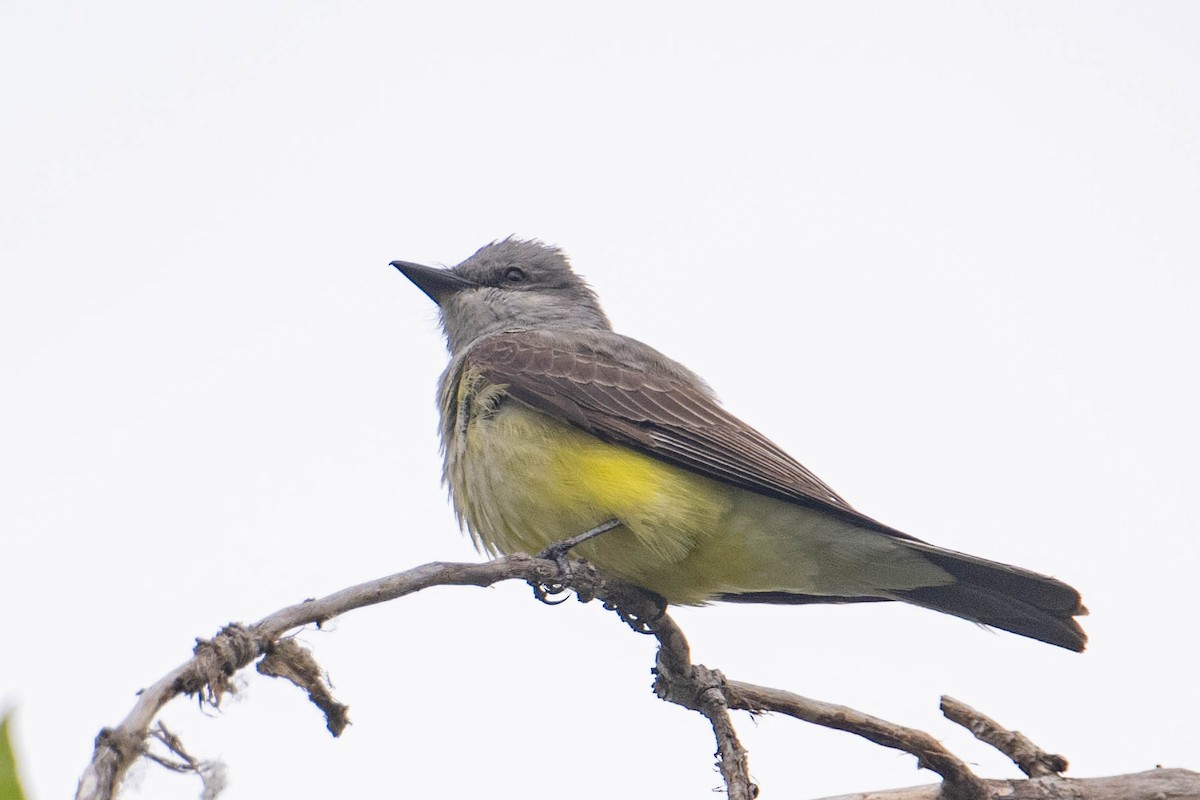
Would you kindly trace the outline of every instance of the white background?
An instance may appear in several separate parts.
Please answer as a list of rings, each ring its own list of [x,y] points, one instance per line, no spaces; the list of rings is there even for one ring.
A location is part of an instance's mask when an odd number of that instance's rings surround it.
[[[432,389],[444,355],[431,302],[386,264],[393,258],[451,264],[510,232],[560,244],[597,289],[618,329],[648,341],[707,376],[733,411],[774,438],[864,512],[936,543],[1062,576],[1085,593],[1091,648],[1082,656],[910,607],[680,609],[698,660],[740,679],[788,688],[932,731],[990,777],[1016,771],[938,715],[938,694],[952,693],[1069,757],[1075,777],[1175,766],[1200,767],[1195,643],[1197,563],[1197,302],[1200,298],[1200,13],[1194,3],[600,3],[6,3],[0,15],[0,257],[1,704],[16,708],[18,745],[33,798],[69,797],[101,726],[118,723],[144,687],[188,656],[193,639],[308,597],[435,559],[475,559],[440,489]],[[355,723],[339,741],[295,688],[252,675],[217,714],[177,700],[164,715],[195,753],[229,765],[227,797],[707,797],[719,783],[705,721],[651,696],[652,644],[595,606],[542,607],[517,585],[488,590],[441,588],[304,633]],[[766,797],[809,797],[932,781],[910,757],[785,719],[737,719]],[[130,777],[129,798],[195,798],[198,783],[143,765]]]

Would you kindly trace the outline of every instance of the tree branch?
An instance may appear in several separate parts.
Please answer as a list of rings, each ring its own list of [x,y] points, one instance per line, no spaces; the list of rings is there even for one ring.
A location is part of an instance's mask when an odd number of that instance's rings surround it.
[[[950,698],[942,698],[945,713],[1015,760],[1028,775],[1047,775],[1025,781],[983,781],[928,733],[900,726],[846,707],[809,699],[789,692],[726,679],[719,671],[691,664],[689,644],[660,597],[642,589],[604,578],[584,560],[567,561],[560,553],[556,559],[513,555],[482,563],[431,563],[284,608],[249,626],[231,623],[210,640],[197,640],[193,657],[141,692],[132,710],[118,726],[99,731],[92,759],[79,780],[76,800],[111,800],[130,765],[147,753],[147,743],[155,718],[164,705],[179,694],[193,695],[216,707],[230,687],[231,677],[257,659],[259,673],[287,679],[303,689],[325,715],[327,727],[337,737],[349,723],[347,707],[335,701],[322,671],[310,653],[288,634],[308,624],[320,625],[348,611],[393,600],[436,585],[488,586],[504,580],[523,580],[533,585],[535,596],[544,600],[572,589],[583,603],[598,598],[635,631],[655,636],[659,644],[654,688],[659,697],[703,714],[711,723],[717,743],[716,757],[731,800],[753,800],[759,791],[750,779],[746,753],[732,725],[729,710],[773,711],[826,727],[847,731],[916,756],[919,765],[943,776],[942,785],[869,795],[880,800],[985,800],[996,797],[1106,800],[1160,797],[1200,800],[1200,775],[1180,770],[1160,770],[1142,775],[1072,782],[1049,774],[1066,767],[1065,758],[1044,753],[1029,740]],[[223,778],[216,767],[188,756],[180,741],[160,726],[152,735],[178,759],[167,766],[206,775],[206,797],[215,797]],[[1103,793],[1125,778],[1139,783],[1122,785],[1127,794]],[[1140,793],[1143,786],[1164,786],[1162,793]],[[853,795],[837,800],[866,800],[868,795]]]
[[[1009,731],[990,718],[962,702],[948,696],[942,696],[940,706],[943,714],[952,721],[966,728],[978,739],[990,745],[1008,757],[1029,777],[1039,777],[1059,774],[1068,768],[1067,759],[1060,755],[1047,753],[1018,731]]]
[[[116,728],[104,728],[97,736],[92,760],[79,780],[76,800],[110,800],[129,766],[145,752],[145,743],[151,723],[165,704],[180,694],[198,695],[205,701],[218,706],[229,685],[229,679],[238,671],[265,654],[289,631],[311,624],[320,625],[341,614],[354,609],[386,602],[435,585],[461,585],[488,586],[503,580],[518,579],[545,582],[559,578],[555,562],[535,560],[521,555],[477,564],[435,562],[339,591],[318,600],[309,600],[282,609],[249,626],[229,624],[210,640],[198,640],[192,657],[140,693],[132,710]],[[336,720],[327,723],[334,736],[341,732]]]
[[[929,769],[942,776],[944,781],[940,796],[949,800],[985,800],[989,795],[987,787],[967,766],[927,733],[898,725],[844,706],[818,701],[785,691],[731,680],[728,685],[729,707],[755,712],[771,711],[785,714],[810,723],[854,733],[878,744],[914,755],[920,767]]]
[[[1138,773],[1100,778],[1073,779],[1050,776],[1025,780],[984,780],[989,793],[986,797],[1004,800],[1200,800],[1200,773],[1182,769],[1155,769]],[[938,800],[942,786],[936,785],[860,793],[823,798],[823,800]]]

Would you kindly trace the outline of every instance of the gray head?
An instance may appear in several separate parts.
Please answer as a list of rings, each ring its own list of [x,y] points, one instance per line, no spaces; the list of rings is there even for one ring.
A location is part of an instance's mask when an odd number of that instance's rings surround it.
[[[390,262],[438,304],[441,321],[451,353],[457,353],[479,337],[496,332],[534,329],[611,330],[611,326],[594,293],[582,278],[573,272],[566,258],[559,249],[536,241],[521,241],[510,238],[484,246],[468,259],[453,268],[439,269],[402,261]]]

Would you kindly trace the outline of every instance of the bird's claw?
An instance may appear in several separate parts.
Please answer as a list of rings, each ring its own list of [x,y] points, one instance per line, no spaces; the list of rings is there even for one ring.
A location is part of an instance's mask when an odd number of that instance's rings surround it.
[[[530,581],[530,585],[536,599],[548,605],[557,605],[566,601],[569,597],[565,596],[556,599],[551,599],[558,595],[563,595],[568,591],[568,587],[562,583],[556,582],[538,582]]]
[[[553,543],[537,554],[534,558],[554,561],[558,572],[558,580],[551,582],[529,582],[538,601],[551,605],[563,603],[567,598],[552,600],[551,598],[569,591],[567,585],[575,575],[567,555],[573,547],[622,525],[618,519],[611,519],[579,535]]]

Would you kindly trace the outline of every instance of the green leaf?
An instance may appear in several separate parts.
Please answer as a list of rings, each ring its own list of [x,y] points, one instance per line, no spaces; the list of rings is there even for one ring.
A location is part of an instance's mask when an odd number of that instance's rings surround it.
[[[9,731],[10,725],[11,711],[0,720],[0,800],[24,800],[25,795],[22,791],[16,768],[16,762],[11,744]]]

